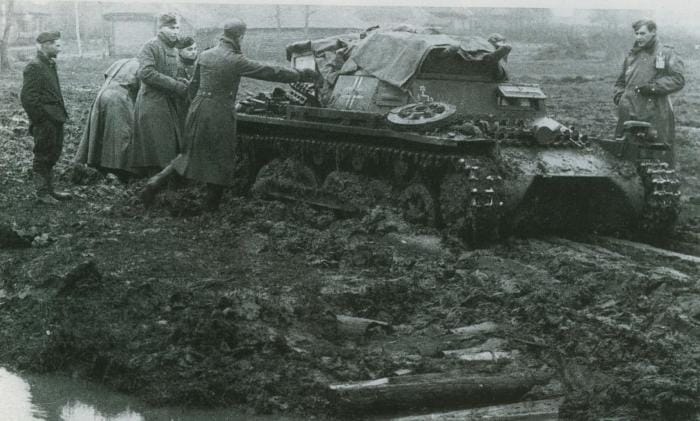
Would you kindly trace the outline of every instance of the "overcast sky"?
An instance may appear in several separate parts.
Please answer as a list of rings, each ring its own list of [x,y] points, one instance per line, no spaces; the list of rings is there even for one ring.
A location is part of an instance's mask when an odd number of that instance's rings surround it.
[[[660,26],[667,25],[681,26],[700,33],[700,2],[689,0],[428,0],[281,0],[170,0],[166,1],[158,0],[146,0],[146,1],[170,3],[218,3],[241,4],[317,4],[350,6],[354,5],[363,6],[423,6],[448,7],[496,7],[547,8],[554,9],[554,15],[564,16],[574,13],[576,9],[629,9],[652,10],[652,18],[657,20]],[[87,1],[117,2],[121,3],[140,2],[145,0],[80,0]],[[39,3],[51,2],[61,0],[33,0]]]

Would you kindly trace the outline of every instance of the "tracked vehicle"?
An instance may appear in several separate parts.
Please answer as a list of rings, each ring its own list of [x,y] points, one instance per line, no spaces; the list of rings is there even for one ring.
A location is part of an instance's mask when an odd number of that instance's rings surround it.
[[[297,84],[268,93],[250,94],[238,104],[238,136],[247,155],[254,193],[264,196],[300,200],[340,210],[355,210],[380,204],[397,205],[411,222],[444,228],[475,244],[509,233],[580,230],[603,232],[638,232],[656,236],[665,234],[674,226],[679,206],[678,178],[665,160],[670,148],[656,140],[648,123],[628,121],[624,137],[617,139],[592,139],[546,116],[545,94],[538,85],[509,82],[502,65],[503,52],[478,36],[458,41],[446,35],[377,29],[367,32],[293,44],[286,50],[293,67],[317,69],[324,77],[315,84]]]

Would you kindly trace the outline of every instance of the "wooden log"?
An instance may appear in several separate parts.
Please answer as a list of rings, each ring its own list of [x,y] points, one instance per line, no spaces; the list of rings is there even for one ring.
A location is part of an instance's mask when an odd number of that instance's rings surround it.
[[[474,375],[472,371],[459,370],[442,373],[435,373],[384,378],[369,381],[330,385],[329,389],[334,393],[341,408],[354,413],[363,412],[380,412],[390,410],[409,409],[435,407],[446,408],[451,406],[480,405],[515,402],[521,399],[533,386],[547,383],[552,375],[542,372],[519,372],[497,375]]]
[[[500,328],[496,323],[489,321],[473,325],[450,329],[450,331],[453,335],[457,335],[463,338],[468,338],[484,334],[492,333],[497,332]]]
[[[477,408],[455,411],[394,418],[393,421],[423,421],[427,420],[442,421],[490,420],[505,421],[537,420],[538,421],[557,421],[559,409],[562,403],[562,399],[548,399],[546,400],[520,402],[512,404]]]
[[[362,336],[367,334],[369,329],[374,327],[378,327],[387,332],[392,332],[393,330],[392,326],[388,323],[383,321],[357,317],[342,315],[336,315],[336,319],[338,323],[338,328],[339,332],[351,336]]]
[[[602,241],[608,244],[619,246],[637,251],[662,257],[666,257],[696,264],[700,263],[700,257],[676,252],[671,251],[655,247],[647,244],[609,237],[597,237]]]
[[[463,349],[461,350],[451,350],[443,351],[443,355],[449,358],[455,358],[465,362],[474,363],[489,362],[502,362],[511,361],[516,358],[518,354],[517,351],[488,351],[472,352],[467,349]]]

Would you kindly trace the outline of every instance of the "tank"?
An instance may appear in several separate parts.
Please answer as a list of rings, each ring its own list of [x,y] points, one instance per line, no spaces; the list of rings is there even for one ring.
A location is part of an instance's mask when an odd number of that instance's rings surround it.
[[[573,231],[639,234],[657,238],[671,232],[679,211],[679,182],[668,162],[669,147],[657,140],[649,123],[628,121],[624,136],[616,139],[593,139],[579,132],[575,126],[567,127],[547,116],[546,95],[539,85],[510,81],[503,63],[508,53],[479,37],[455,39],[445,35],[411,30],[374,30],[288,45],[287,58],[293,67],[315,69],[323,76],[315,83],[298,83],[266,93],[246,93],[237,106],[239,136],[253,192],[260,196],[303,201],[344,212],[353,212],[379,205],[397,206],[409,222],[442,228],[476,244],[506,235]]]

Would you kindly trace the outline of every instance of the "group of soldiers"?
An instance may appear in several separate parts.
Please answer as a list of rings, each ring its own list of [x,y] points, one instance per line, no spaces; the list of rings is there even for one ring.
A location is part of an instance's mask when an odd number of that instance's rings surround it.
[[[225,187],[234,185],[240,177],[242,151],[236,139],[235,101],[241,77],[288,83],[317,80],[318,72],[268,65],[246,58],[240,51],[247,27],[243,21],[234,18],[225,24],[218,45],[197,55],[197,46],[191,38],[180,38],[177,16],[163,13],[158,20],[158,35],[144,44],[136,58],[115,63],[105,74],[106,81],[96,100],[75,160],[127,174],[153,175],[139,193],[140,198],[148,207],[170,177],[176,174],[207,184],[203,210],[213,211],[218,208]],[[614,102],[618,109],[619,120],[616,135],[621,137],[625,120],[641,120],[651,122],[659,139],[674,147],[674,115],[669,95],[682,89],[685,83],[683,63],[671,46],[661,44],[656,35],[657,26],[652,20],[640,20],[633,24],[636,39],[632,49],[624,60],[622,72],[615,83]],[[37,37],[37,56],[25,68],[21,100],[30,120],[30,132],[35,139],[33,169],[37,199],[44,203],[54,204],[70,198],[69,194],[54,190],[51,171],[62,153],[63,125],[68,118],[56,71],[55,58],[61,49],[59,32],[44,32]],[[497,43],[503,40],[496,38],[493,42],[506,55],[511,50]],[[120,100],[128,94],[134,101]],[[109,94],[114,88],[122,93]]]
[[[149,206],[168,178],[177,173],[186,178],[206,183],[205,210],[217,210],[225,187],[235,184],[242,154],[236,138],[235,100],[241,77],[287,83],[316,81],[318,72],[264,64],[247,58],[240,52],[247,24],[235,18],[225,24],[218,45],[199,54],[195,65],[193,56],[186,54],[188,48],[192,49],[195,41],[179,38],[179,24],[175,14],[163,14],[158,17],[158,35],[144,44],[136,59],[116,63],[107,70],[105,83],[93,105],[93,112],[76,157],[78,162],[95,163],[102,167],[142,175],[157,173],[149,179],[139,196]],[[44,32],[37,37],[37,57],[25,67],[21,99],[30,121],[30,132],[35,140],[33,167],[37,198],[41,203],[54,204],[71,196],[54,189],[52,181],[53,168],[61,154],[63,139],[63,126],[68,116],[61,92],[54,60],[61,49],[59,32]],[[121,89],[136,95],[132,109],[117,95],[109,95],[109,89]],[[105,134],[104,122],[116,126],[108,132],[115,138],[106,143],[104,136],[97,142],[91,142],[90,133]],[[102,106],[110,112],[122,113],[123,118],[99,115]],[[121,102],[116,106],[109,106],[109,102]],[[98,102],[102,97],[106,105]]]

